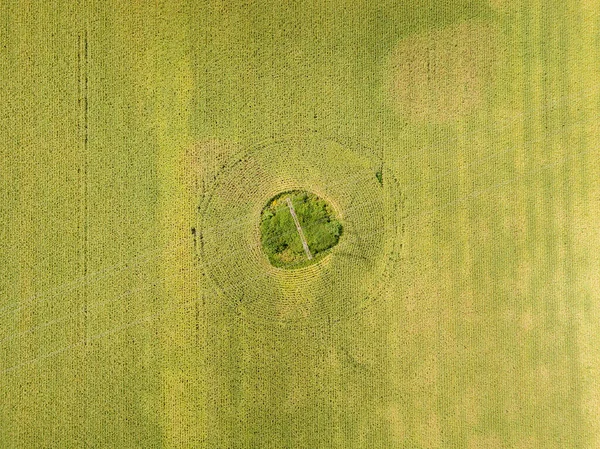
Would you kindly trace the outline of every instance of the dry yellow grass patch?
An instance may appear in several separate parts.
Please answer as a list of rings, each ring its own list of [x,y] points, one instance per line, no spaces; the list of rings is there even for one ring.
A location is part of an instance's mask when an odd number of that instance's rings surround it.
[[[497,51],[498,33],[492,26],[476,23],[463,23],[440,30],[431,30],[403,39],[393,52],[388,69],[388,87],[393,107],[410,120],[421,121],[445,122],[463,117],[475,111],[485,104],[485,91],[490,85]]]

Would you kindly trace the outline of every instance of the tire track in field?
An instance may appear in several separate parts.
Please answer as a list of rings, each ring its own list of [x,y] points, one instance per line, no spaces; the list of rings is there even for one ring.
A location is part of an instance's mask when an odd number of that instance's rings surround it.
[[[296,213],[291,199],[287,196],[286,201],[293,219],[297,230],[301,240],[304,250],[307,256],[308,260],[311,260],[313,257],[308,246],[306,239],[299,221]]]

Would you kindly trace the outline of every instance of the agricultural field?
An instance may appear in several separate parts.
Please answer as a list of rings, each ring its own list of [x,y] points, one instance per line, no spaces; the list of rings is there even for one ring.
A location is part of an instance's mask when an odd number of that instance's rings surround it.
[[[93,448],[597,449],[600,442],[600,0],[401,0],[185,1],[59,0],[55,2],[8,1],[0,5],[0,448]]]

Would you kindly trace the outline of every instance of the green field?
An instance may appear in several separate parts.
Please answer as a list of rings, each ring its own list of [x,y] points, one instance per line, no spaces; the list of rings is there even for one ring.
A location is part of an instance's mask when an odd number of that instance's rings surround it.
[[[598,449],[600,434],[600,0],[308,1],[8,1],[0,4],[0,448],[299,448]],[[328,203],[344,227],[338,244],[316,263],[285,271],[270,264],[260,243],[261,212],[272,198],[289,191],[310,191]]]

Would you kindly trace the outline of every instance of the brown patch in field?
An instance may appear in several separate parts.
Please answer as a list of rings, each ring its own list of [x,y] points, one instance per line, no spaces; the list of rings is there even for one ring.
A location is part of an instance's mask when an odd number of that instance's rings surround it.
[[[392,54],[388,77],[389,92],[394,106],[401,114],[414,121],[445,122],[463,117],[479,109],[485,103],[485,92],[491,82],[498,38],[498,34],[494,28],[488,25],[473,23],[465,23],[439,30],[431,30],[402,40]]]

